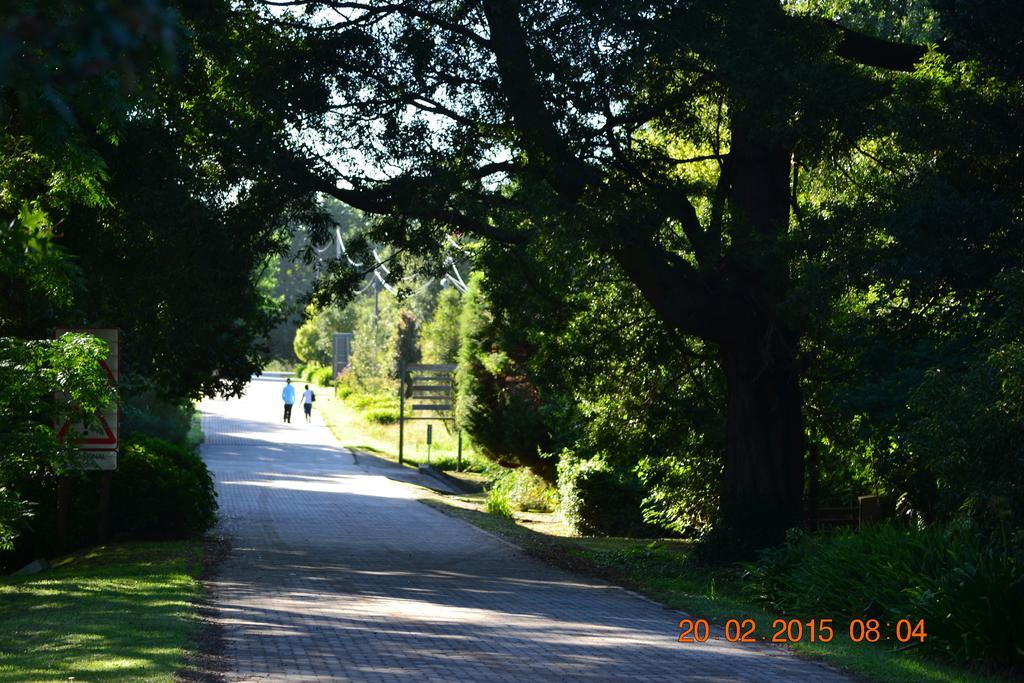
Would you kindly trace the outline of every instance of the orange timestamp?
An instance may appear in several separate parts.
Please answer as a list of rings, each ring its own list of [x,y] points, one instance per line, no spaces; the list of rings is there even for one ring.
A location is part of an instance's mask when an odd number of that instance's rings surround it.
[[[710,623],[705,619],[683,618],[679,623],[680,634],[677,641],[687,643],[701,643],[712,639],[738,643],[770,642],[775,643],[794,643],[799,642],[828,643],[836,637],[836,629],[832,618],[802,620],[778,618],[773,621],[770,635],[760,634],[756,620],[750,618],[726,620],[723,635],[713,635]],[[927,636],[924,620],[900,619],[894,622],[882,622],[877,619],[851,619],[845,628],[850,641],[860,643],[896,642],[906,644],[913,642],[924,642]]]

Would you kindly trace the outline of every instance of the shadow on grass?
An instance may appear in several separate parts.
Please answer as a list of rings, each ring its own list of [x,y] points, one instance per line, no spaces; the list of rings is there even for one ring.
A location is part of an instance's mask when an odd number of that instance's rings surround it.
[[[183,647],[195,628],[193,600],[198,596],[196,544],[188,542],[138,543],[96,548],[62,560],[51,571],[33,576],[0,579],[0,681],[29,681],[76,679],[114,681],[171,681],[183,658]]]

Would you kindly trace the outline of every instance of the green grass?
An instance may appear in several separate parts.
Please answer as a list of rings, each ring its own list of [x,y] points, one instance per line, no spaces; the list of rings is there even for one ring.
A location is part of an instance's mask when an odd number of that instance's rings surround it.
[[[183,661],[186,644],[197,628],[194,606],[200,595],[197,542],[169,542],[165,543],[135,543],[100,547],[57,561],[51,570],[33,576],[0,578],[0,683],[23,683],[34,681],[171,681]]]
[[[341,444],[349,448],[364,451],[396,461],[398,456],[399,424],[381,424],[367,419],[365,413],[374,409],[371,402],[365,410],[354,407],[353,402],[337,398],[331,388],[317,387],[317,407],[328,427]],[[443,470],[453,471],[456,467],[457,435],[448,433],[443,421],[429,421],[433,426],[433,443],[430,449],[430,463]],[[418,420],[406,423],[404,462],[413,466],[428,462],[428,453],[426,438],[427,421]],[[497,468],[489,460],[472,452],[464,443],[462,463],[464,471],[479,472]]]
[[[510,519],[465,504],[470,501],[479,506],[481,498],[462,498],[463,506],[435,496],[421,499],[425,503],[511,541],[533,555],[568,570],[594,575],[636,591],[672,608],[721,626],[729,619],[754,619],[758,626],[758,636],[772,637],[772,620],[780,617],[751,602],[742,591],[744,579],[742,570],[736,566],[716,566],[700,563],[690,557],[690,546],[686,541],[670,540],[655,541],[625,538],[579,538],[540,533]],[[820,660],[871,680],[895,683],[929,682],[938,683],[968,683],[1002,681],[1006,679],[924,658],[911,651],[899,651],[883,644],[852,643],[845,634],[847,624],[834,620],[836,636],[829,644],[799,642],[790,647],[801,656]],[[824,614],[815,618],[829,618]]]

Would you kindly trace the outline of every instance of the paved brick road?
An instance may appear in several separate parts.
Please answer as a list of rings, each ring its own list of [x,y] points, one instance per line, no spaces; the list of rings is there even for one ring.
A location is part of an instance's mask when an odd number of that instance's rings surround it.
[[[234,547],[213,587],[217,617],[225,629],[231,681],[542,681],[575,680],[800,681],[845,680],[832,671],[773,649],[714,642],[698,645],[676,643],[678,615],[619,589],[548,567],[472,526],[416,502],[409,487],[362,469],[337,444],[318,417],[308,426],[297,409],[291,425],[280,424],[280,380],[254,380],[245,399],[204,403],[204,457],[216,476],[221,506],[221,529],[231,537]]]

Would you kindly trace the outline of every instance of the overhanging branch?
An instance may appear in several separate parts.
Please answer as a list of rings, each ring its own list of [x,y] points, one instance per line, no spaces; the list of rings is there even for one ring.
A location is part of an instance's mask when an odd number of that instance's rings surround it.
[[[875,37],[835,24],[840,32],[840,39],[835,51],[838,56],[863,65],[892,70],[909,72],[914,70],[916,64],[927,54],[927,48],[914,44],[893,42]]]

